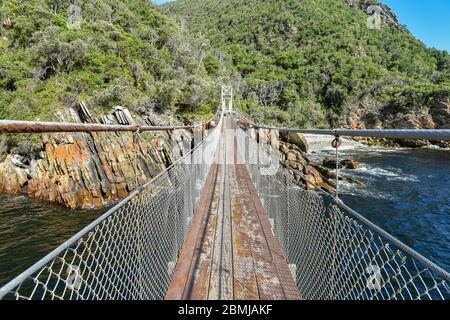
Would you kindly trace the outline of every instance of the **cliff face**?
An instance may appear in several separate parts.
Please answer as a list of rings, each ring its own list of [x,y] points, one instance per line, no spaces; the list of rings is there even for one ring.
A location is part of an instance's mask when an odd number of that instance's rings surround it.
[[[441,99],[433,102],[430,107],[425,106],[417,108],[413,110],[407,110],[394,106],[386,106],[380,109],[376,102],[368,100],[360,103],[359,107],[348,113],[346,120],[342,125],[352,129],[370,129],[387,128],[416,129],[450,129],[450,99]],[[449,147],[448,142],[440,141],[432,141],[392,140],[385,140],[382,144],[386,145],[410,147],[421,147],[432,143],[444,147]],[[373,139],[365,139],[370,143],[377,142]]]
[[[190,133],[184,130],[172,134],[164,133],[142,133],[140,140],[133,139],[133,133],[68,133],[43,135],[43,145],[38,158],[28,161],[17,155],[8,155],[0,165],[0,191],[6,191],[12,193],[26,192],[33,198],[54,202],[70,208],[83,207],[98,207],[109,204],[125,197],[136,188],[136,184],[141,185],[154,177],[172,163],[174,157],[180,156],[182,151],[176,144],[183,142],[190,145]],[[81,122],[80,116],[71,109],[66,115],[58,115],[66,120]],[[117,112],[109,115],[109,119],[116,122],[123,121],[125,113]]]
[[[352,7],[357,7],[365,12],[369,14],[374,14],[369,8],[375,4],[379,9],[380,18],[388,25],[402,31],[408,32],[406,28],[402,25],[401,25],[397,16],[388,6],[380,2],[375,2],[372,0],[344,0],[346,4]]]

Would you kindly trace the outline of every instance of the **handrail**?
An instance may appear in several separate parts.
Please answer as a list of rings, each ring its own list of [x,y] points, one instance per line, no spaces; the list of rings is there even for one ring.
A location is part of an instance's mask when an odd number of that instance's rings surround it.
[[[45,133],[68,132],[129,132],[170,131],[184,129],[191,129],[197,127],[201,127],[210,123],[216,118],[219,112],[217,112],[212,118],[206,121],[196,124],[181,126],[149,126],[136,124],[126,125],[113,124],[113,125],[94,123],[82,123],[60,122],[19,121],[13,120],[0,120],[0,133]]]
[[[415,139],[419,140],[446,141],[450,141],[450,129],[380,129],[358,130],[334,129],[309,129],[287,128],[282,128],[259,125],[254,125],[255,128],[274,130],[278,130],[284,132],[292,132],[308,134],[327,135],[333,136],[362,137],[387,138],[392,139]]]
[[[251,127],[262,129],[285,131],[286,132],[297,132],[299,133],[338,136],[369,137],[418,139],[431,140],[450,140],[450,130],[446,129],[440,130],[426,129],[422,129],[413,130],[409,129],[361,130],[317,129],[308,129],[282,128],[259,125],[255,124],[243,115],[238,113],[244,118],[251,123]],[[335,204],[357,219],[375,230],[409,254],[426,265],[444,278],[450,281],[450,273],[420,254],[381,228],[376,225],[348,206],[340,199],[332,196],[332,194],[322,189],[308,179],[300,173],[301,180],[315,188],[315,190],[330,197]],[[286,163],[279,161],[283,166],[287,167]]]
[[[304,129],[296,128],[278,127],[262,125],[258,125],[241,113],[239,111],[239,115],[249,122],[252,127],[261,129],[276,130],[283,132],[293,132],[297,133],[336,136],[345,137],[343,136],[352,137],[370,137],[377,138],[400,139],[413,139],[420,140],[443,141],[450,141],[450,129],[375,129],[359,130],[337,129]]]
[[[446,279],[450,282],[450,273],[445,270],[404,243],[396,238],[392,235],[372,222],[356,211],[347,205],[339,198],[334,197],[331,193],[321,188],[311,181],[305,177],[302,172],[297,172],[301,180],[310,185],[319,193],[329,197],[330,200],[339,207],[341,208],[364,224],[370,227],[375,230],[384,237],[415,258]],[[284,161],[278,161],[285,169],[289,169],[288,164]]]
[[[136,124],[130,125],[112,125],[84,123],[51,122],[18,121],[4,120],[0,120],[0,133],[43,133],[66,132],[123,132],[127,131],[134,132],[138,130],[141,132],[148,131],[170,131],[180,129],[188,129],[203,125],[179,126],[140,126]]]
[[[393,243],[399,248],[406,252],[428,267],[435,272],[450,282],[450,273],[416,251],[380,227],[375,224],[371,221],[344,203],[342,199],[334,197],[330,192],[324,190],[308,179],[299,171],[299,178],[307,184],[311,185],[318,193],[328,196],[330,200],[336,205],[358,220],[362,223],[368,226]],[[279,162],[283,167],[287,168],[288,167],[286,163],[282,161]]]

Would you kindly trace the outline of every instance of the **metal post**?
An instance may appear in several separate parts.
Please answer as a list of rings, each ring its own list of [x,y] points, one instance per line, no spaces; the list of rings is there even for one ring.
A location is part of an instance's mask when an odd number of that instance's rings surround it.
[[[335,148],[336,162],[336,166],[335,171],[336,177],[335,196],[336,200],[340,199],[339,198],[339,146],[341,145],[341,141],[339,137],[336,133],[335,138],[332,142],[332,147]]]

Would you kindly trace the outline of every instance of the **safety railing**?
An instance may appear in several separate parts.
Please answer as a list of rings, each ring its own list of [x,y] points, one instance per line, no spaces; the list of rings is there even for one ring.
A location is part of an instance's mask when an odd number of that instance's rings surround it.
[[[208,120],[189,125],[169,126],[153,126],[134,124],[125,125],[119,124],[86,123],[60,122],[23,121],[13,120],[6,120],[0,119],[0,133],[51,133],[62,132],[66,133],[71,132],[144,132],[167,131],[171,131],[185,129],[185,130],[199,128],[199,127],[203,128],[209,126],[219,118],[220,114],[220,110],[217,110],[213,117]]]
[[[0,299],[160,299],[164,297],[176,265],[179,253],[183,244],[216,148],[219,140],[220,122],[218,126],[210,131],[207,137],[192,150],[153,179],[133,192],[129,196],[27,270],[0,289]]]
[[[283,249],[300,292],[305,299],[353,300],[358,299],[450,299],[450,274],[344,204],[341,200],[319,188],[303,177],[302,172],[295,172],[300,178],[300,182],[278,157],[278,147],[256,141],[257,129],[237,129],[238,147],[240,151],[240,161],[247,163],[248,169],[267,213],[273,224],[273,230]]]

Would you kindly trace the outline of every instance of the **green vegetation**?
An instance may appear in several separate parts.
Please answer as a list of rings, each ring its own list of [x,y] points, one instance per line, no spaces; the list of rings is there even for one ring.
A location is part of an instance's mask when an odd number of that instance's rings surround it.
[[[83,99],[94,113],[109,111],[111,107],[118,105],[126,106],[135,113],[145,113],[149,107],[164,110],[196,111],[210,105],[215,97],[216,90],[214,82],[207,72],[214,73],[214,59],[205,56],[205,40],[200,37],[192,38],[186,30],[181,30],[174,21],[160,13],[149,0],[76,0],[72,1],[54,0],[0,0],[0,119],[52,120],[55,112],[76,106]],[[69,23],[69,8],[71,4],[81,7],[82,21],[79,29]]]
[[[242,109],[261,121],[282,123],[307,127],[337,125],[345,121],[345,117],[367,103],[376,105],[375,121],[382,121],[385,113],[408,112],[431,105],[435,99],[450,99],[450,58],[449,53],[428,48],[400,26],[382,23],[381,29],[368,29],[367,24],[368,15],[358,6],[350,6],[346,0],[226,0],[179,0],[163,6],[163,10],[187,24],[193,34],[206,36],[212,45],[206,65],[207,71],[214,77],[225,67],[227,71],[220,76],[233,82],[241,100],[238,104]],[[377,1],[364,1],[369,4]]]
[[[360,4],[377,3],[369,0],[352,1],[360,5],[350,6],[348,0],[226,0],[178,0],[159,9],[147,0],[120,1],[116,0],[0,0],[0,118],[17,119],[51,120],[56,112],[73,106],[83,99],[94,113],[103,113],[116,105],[127,106],[133,113],[145,113],[150,109],[171,110],[189,118],[206,118],[217,106],[217,83],[233,83],[238,100],[236,105],[260,121],[307,127],[325,127],[339,125],[346,121],[350,113],[371,112],[374,123],[382,123],[389,114],[417,112],[439,100],[448,102],[450,98],[450,58],[449,53],[428,48],[399,26],[383,23],[380,31],[367,28],[367,16]],[[71,27],[70,4],[81,8],[82,18],[80,27]],[[168,17],[175,17],[179,23]]]

